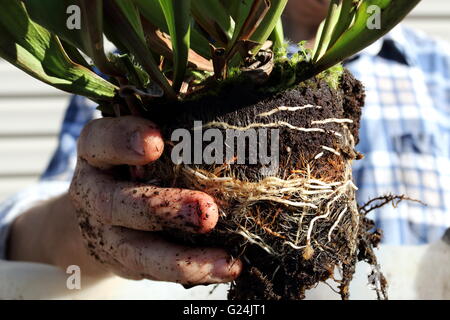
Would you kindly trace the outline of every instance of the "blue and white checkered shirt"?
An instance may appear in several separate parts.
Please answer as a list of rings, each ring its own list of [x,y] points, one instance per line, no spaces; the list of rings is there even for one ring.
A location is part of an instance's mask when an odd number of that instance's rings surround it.
[[[358,202],[362,203],[384,194],[403,194],[427,203],[428,207],[412,202],[403,202],[396,208],[386,206],[371,213],[371,217],[384,231],[384,244],[425,244],[439,239],[450,225],[450,44],[431,39],[424,34],[404,27],[397,27],[387,36],[352,59],[346,66],[365,84],[367,97],[362,119],[358,150],[365,155],[364,159],[354,163],[354,178],[358,188]],[[81,97],[74,97],[68,109],[63,125],[57,150],[38,184],[12,197],[0,205],[0,258],[4,257],[5,244],[11,220],[38,201],[46,199],[67,190],[76,162],[76,141],[83,126],[95,116],[95,105]]]

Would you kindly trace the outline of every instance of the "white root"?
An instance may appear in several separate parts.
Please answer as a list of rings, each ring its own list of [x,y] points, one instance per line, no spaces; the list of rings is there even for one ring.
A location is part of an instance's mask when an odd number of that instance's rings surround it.
[[[316,160],[320,158],[324,155],[324,152],[321,152],[315,156],[314,159]]]
[[[332,233],[334,230],[339,224],[343,216],[347,211],[348,208],[346,206],[341,212],[335,222],[330,229],[328,235],[328,242],[332,241],[331,240],[331,237]]]
[[[342,181],[326,181],[314,178],[310,164],[296,170],[282,178],[273,176],[264,178],[257,182],[241,181],[230,175],[230,166],[226,164],[212,172],[187,165],[179,167],[187,183],[191,188],[201,190],[207,193],[217,195],[217,200],[226,204],[231,200],[234,204],[231,210],[225,209],[227,216],[228,230],[238,234],[251,243],[258,245],[267,252],[274,255],[283,254],[283,249],[272,247],[265,242],[269,234],[283,239],[283,244],[297,250],[304,250],[303,255],[305,259],[311,258],[314,254],[313,246],[317,246],[317,250],[326,250],[326,245],[316,240],[314,231],[317,227],[319,219],[327,219],[332,227],[327,232],[329,242],[334,231],[344,222],[350,220],[344,217],[349,214],[351,221],[357,218],[358,213],[355,207],[349,203],[351,194],[347,194],[350,189],[357,189],[351,180],[351,165],[346,161]],[[276,127],[284,127],[303,132],[319,132],[325,134],[332,134],[345,138],[340,140],[343,145],[354,146],[354,142],[347,127],[343,126],[345,134],[320,128],[301,128],[282,121],[270,123],[253,123],[245,127],[241,127],[222,122],[211,122],[202,126],[227,129],[246,130],[253,128]],[[257,116],[261,117],[269,116],[282,111],[293,112],[315,106],[307,105],[299,107],[290,107],[282,106]],[[351,119],[336,119],[313,120],[316,125],[328,123],[351,123]],[[328,152],[341,156],[339,152],[333,148],[326,146],[321,146],[323,151],[316,155],[315,159],[322,157]],[[355,244],[349,242],[349,247],[352,251]]]
[[[204,128],[209,128],[213,127],[217,128],[218,127],[224,129],[232,129],[241,131],[245,131],[254,128],[270,128],[287,127],[294,130],[305,132],[318,132],[325,133],[326,131],[320,128],[306,128],[294,126],[287,122],[281,121],[266,124],[262,123],[253,123],[247,126],[243,127],[236,126],[223,122],[211,122],[206,124],[201,127]],[[197,127],[193,130],[200,129],[200,127]]]
[[[307,238],[306,236],[307,241],[307,245],[311,243],[311,236],[314,226],[315,222],[320,219],[326,219],[331,214],[330,207],[333,203],[337,201],[345,192],[348,185],[350,185],[351,181],[352,180],[350,180],[342,186],[337,189],[334,193],[339,193],[333,199],[326,204],[326,212],[322,215],[316,217],[311,220],[307,233]]]
[[[332,130],[327,130],[320,128],[310,128],[298,127],[291,124],[287,122],[281,121],[266,124],[262,123],[253,123],[249,125],[244,127],[236,126],[223,122],[211,122],[201,126],[194,127],[193,130],[201,130],[204,128],[210,128],[215,127],[213,128],[231,129],[240,131],[244,131],[255,128],[273,128],[286,127],[293,130],[304,132],[318,132],[328,134],[332,134],[338,137],[342,137],[342,134],[336,131]]]
[[[313,204],[304,202],[298,202],[286,200],[274,197],[258,197],[256,198],[249,198],[248,200],[249,202],[262,201],[269,201],[281,203],[294,207],[309,207],[315,209],[317,209],[317,206]]]
[[[293,243],[289,241],[286,241],[282,244],[284,245],[288,245],[292,247],[293,249],[300,250],[305,248],[307,246],[300,246],[296,245]]]
[[[331,119],[315,120],[310,123],[313,125],[320,124],[337,123],[341,123],[339,124],[346,123],[353,123],[353,120],[349,119],[343,119],[333,118],[329,118]]]
[[[261,117],[267,117],[279,112],[284,111],[294,112],[300,110],[308,109],[309,108],[313,108],[322,109],[322,107],[320,106],[314,106],[310,104],[306,105],[293,107],[282,106],[278,107],[267,112],[262,113],[256,116]]]
[[[322,146],[323,149],[327,151],[331,152],[339,156],[340,156],[340,153],[336,150],[330,147],[324,146]]]
[[[240,230],[236,231],[235,233],[239,234],[249,241],[251,243],[259,245],[259,246],[270,254],[274,255],[275,253],[272,249],[272,248],[265,244],[261,237],[258,236],[254,234],[250,234],[248,231],[241,227]]]

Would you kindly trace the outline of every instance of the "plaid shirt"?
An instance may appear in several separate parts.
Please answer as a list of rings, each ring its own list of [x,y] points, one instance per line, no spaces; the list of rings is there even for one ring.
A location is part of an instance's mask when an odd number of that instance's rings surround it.
[[[427,206],[412,202],[403,202],[396,208],[386,206],[371,213],[371,217],[384,232],[384,243],[401,245],[425,244],[439,239],[450,225],[450,45],[431,39],[424,34],[404,27],[398,27],[387,36],[351,59],[346,66],[365,84],[367,97],[362,119],[358,150],[364,154],[365,158],[354,163],[354,177],[358,190],[358,202],[363,203],[378,196],[388,194],[403,194],[425,202]],[[3,253],[9,225],[14,218],[37,201],[46,199],[67,190],[76,162],[76,141],[84,125],[96,116],[95,105],[83,97],[73,97],[67,112],[59,138],[59,146],[48,167],[38,184],[12,197],[0,205],[0,259]]]
[[[363,112],[358,150],[365,155],[364,159],[354,163],[354,179],[358,188],[358,202],[362,203],[372,198],[389,193],[406,195],[424,202],[427,206],[412,202],[403,202],[396,208],[386,206],[373,212],[372,217],[383,230],[385,243],[394,244],[425,244],[439,239],[450,225],[450,44],[431,39],[424,34],[407,28],[396,28],[382,41],[369,48],[350,63],[349,67],[356,77],[362,81],[366,89],[366,103]]]

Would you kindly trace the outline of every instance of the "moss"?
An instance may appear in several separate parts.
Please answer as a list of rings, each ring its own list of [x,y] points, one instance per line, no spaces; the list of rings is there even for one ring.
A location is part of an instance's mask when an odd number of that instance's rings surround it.
[[[264,85],[260,86],[257,90],[267,93],[274,93],[283,91],[294,87],[298,85],[305,86],[310,86],[312,82],[308,80],[300,81],[303,69],[309,67],[309,63],[305,61],[294,61],[291,59],[284,58],[275,61],[273,70],[268,80]],[[255,86],[240,69],[235,68],[226,79],[219,81],[214,81],[209,83],[206,90],[186,97],[182,100],[189,101],[196,100],[206,96],[216,96],[231,87],[236,86],[246,86],[250,88]],[[316,78],[323,80],[334,90],[338,89],[341,82],[344,70],[343,65],[339,64],[317,75]]]
[[[308,86],[309,81],[302,81],[306,72],[312,68],[311,59],[311,50],[305,47],[305,42],[301,42],[297,44],[298,49],[297,52],[289,53],[288,48],[288,43],[274,52],[274,66],[271,74],[267,82],[257,89],[266,92],[272,92],[274,93],[289,89],[302,83]],[[191,97],[187,97],[188,100],[197,99],[205,95],[209,95],[213,96],[217,95],[231,85],[239,85],[252,86],[252,84],[243,72],[238,68],[235,67],[228,70],[228,75],[226,79],[209,83],[207,92],[201,93]],[[332,88],[336,90],[339,86],[341,82],[344,69],[340,63],[317,75],[316,78],[323,80]]]
[[[319,78],[317,79],[322,79],[332,88],[336,90],[339,86],[341,82],[344,69],[341,63],[336,65],[324,71],[315,77]]]

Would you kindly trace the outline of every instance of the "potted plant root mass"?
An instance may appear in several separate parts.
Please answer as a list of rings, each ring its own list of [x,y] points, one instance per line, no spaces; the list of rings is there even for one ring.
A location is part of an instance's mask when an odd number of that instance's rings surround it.
[[[225,247],[232,256],[244,262],[243,273],[231,284],[229,299],[303,299],[307,290],[328,279],[337,280],[342,298],[349,298],[349,285],[358,261],[365,261],[374,267],[371,279],[379,298],[386,298],[386,282],[379,270],[373,250],[380,240],[380,233],[357,205],[355,195],[357,188],[352,181],[352,163],[363,156],[355,150],[364,98],[364,87],[340,63],[380,38],[402,20],[419,1],[399,0],[331,0],[327,17],[320,27],[313,50],[300,43],[294,52],[287,52],[280,19],[287,0],[239,0],[77,1],[87,30],[67,31],[65,11],[71,0],[22,1],[0,0],[8,13],[0,13],[0,27],[6,36],[0,43],[0,55],[33,76],[60,89],[85,96],[97,102],[104,116],[138,115],[150,119],[160,127],[166,144],[162,157],[150,165],[129,168],[123,178],[138,180],[145,184],[199,190],[211,195],[218,206],[219,220],[214,230],[205,234],[188,234],[175,229],[160,232],[171,240],[198,245]],[[106,55],[103,48],[103,33],[121,53]],[[379,28],[368,28],[374,13],[381,23]],[[105,75],[103,80],[93,72],[93,65]],[[335,269],[341,269],[342,279],[334,279]],[[92,65],[85,60],[86,55],[92,59]]]

